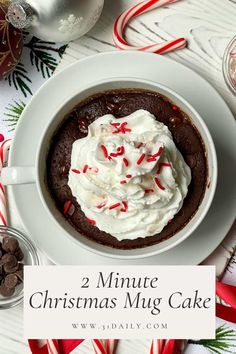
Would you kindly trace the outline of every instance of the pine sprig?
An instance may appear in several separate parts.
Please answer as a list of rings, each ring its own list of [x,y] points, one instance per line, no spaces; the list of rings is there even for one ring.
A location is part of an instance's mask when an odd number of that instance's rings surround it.
[[[55,47],[54,48],[55,43],[41,40],[33,36],[29,42],[25,44],[25,48],[26,47],[30,49],[30,56],[31,64],[36,66],[37,71],[41,73],[43,77],[43,78],[50,77],[54,71],[57,65],[57,60],[53,57],[52,52],[55,52],[59,54],[59,49]]]
[[[46,52],[46,51],[39,50],[33,49],[35,50],[31,50],[30,55],[31,64],[36,66],[37,71],[41,73],[44,79],[47,76],[49,78],[55,69],[57,65],[57,62],[55,58],[53,58],[51,54]]]
[[[226,266],[226,271],[230,272],[231,273],[232,273],[232,269],[236,266],[236,255],[233,255],[229,262],[228,263],[227,268]]]
[[[46,51],[36,49],[32,49],[34,50],[31,50],[30,55],[31,64],[36,66],[38,72],[41,72],[43,78],[45,78],[47,74],[48,79],[49,78],[55,69],[57,65],[57,61],[56,60],[51,54],[46,52]]]
[[[62,57],[62,56],[64,53],[67,47],[67,45],[64,45],[58,48],[58,53],[60,57],[61,59]]]
[[[210,351],[210,353],[218,354],[222,354],[223,352],[227,352],[232,354],[236,352],[236,351],[232,352],[233,351],[229,348],[236,347],[236,346],[231,343],[236,339],[236,332],[233,330],[228,328],[223,325],[216,329],[216,338],[214,339],[199,340],[197,341],[189,340],[189,344],[201,345],[203,346]]]
[[[28,94],[32,95],[32,92],[29,86],[28,87],[28,83],[32,83],[31,79],[27,76],[28,73],[24,66],[24,64],[20,62],[21,63],[18,63],[14,70],[11,72],[6,79],[11,87],[13,84],[16,90],[20,90],[24,96],[25,97],[27,97]]]
[[[7,108],[6,106],[7,112],[4,113],[4,114],[7,118],[2,120],[7,122],[8,126],[11,129],[8,131],[13,131],[26,105],[23,101],[18,102],[14,100],[14,104],[9,104]]]

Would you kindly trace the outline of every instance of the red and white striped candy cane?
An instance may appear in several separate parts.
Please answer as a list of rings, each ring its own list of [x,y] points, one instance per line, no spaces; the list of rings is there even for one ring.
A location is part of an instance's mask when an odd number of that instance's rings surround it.
[[[73,342],[76,342],[76,340],[64,340],[49,339],[41,341],[35,340],[29,340],[30,347],[33,354],[68,354],[82,342],[84,340],[77,340],[78,344]],[[95,354],[115,354],[117,344],[118,340],[112,340],[108,339],[104,340],[93,339],[92,342]],[[59,344],[60,341],[60,346]]]
[[[47,341],[47,345],[48,353],[51,354],[60,354],[58,341],[53,339],[48,339]]]
[[[61,354],[61,352],[59,349],[59,345],[58,340],[53,339],[37,340],[32,339],[28,341],[32,354],[39,354],[43,353],[52,354]]]
[[[114,340],[108,339],[104,341],[106,342],[105,345],[107,352],[106,354],[113,354],[115,353],[118,342],[118,340]]]
[[[150,352],[150,354],[162,354],[162,351],[165,344],[165,340],[155,339],[157,340],[152,340]]]
[[[113,36],[114,42],[116,46],[120,49],[127,50],[135,50],[160,54],[166,53],[175,50],[183,48],[186,46],[187,42],[185,38],[179,38],[168,41],[161,43],[157,43],[149,45],[142,47],[136,47],[129,44],[124,38],[124,31],[129,21],[138,16],[152,10],[162,6],[168,4],[178,1],[179,0],[145,0],[133,6],[121,14],[117,19],[114,25]]]
[[[92,341],[93,347],[96,354],[114,354],[116,349],[117,344],[117,340],[107,339],[105,340],[101,340],[95,339],[93,340]]]
[[[41,340],[31,339],[27,341],[29,342],[29,344],[32,354],[69,354],[83,342],[85,340],[81,339],[61,340],[53,339]]]
[[[152,340],[152,342],[150,350],[150,354],[179,354],[183,353],[184,349],[185,349],[187,344],[187,340],[165,340],[155,339],[157,340]]]
[[[5,189],[2,183],[0,181],[0,224],[6,226],[7,224],[7,217],[6,200]],[[11,143],[10,139],[3,141],[0,146],[0,174],[4,164],[7,160],[9,148]]]

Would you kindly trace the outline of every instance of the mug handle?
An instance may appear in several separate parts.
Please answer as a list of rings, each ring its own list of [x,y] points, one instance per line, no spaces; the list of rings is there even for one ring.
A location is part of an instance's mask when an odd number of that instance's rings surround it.
[[[5,167],[2,169],[1,176],[1,181],[3,185],[13,185],[28,184],[32,184],[36,182],[36,180],[35,167],[31,166],[26,166],[28,167]]]

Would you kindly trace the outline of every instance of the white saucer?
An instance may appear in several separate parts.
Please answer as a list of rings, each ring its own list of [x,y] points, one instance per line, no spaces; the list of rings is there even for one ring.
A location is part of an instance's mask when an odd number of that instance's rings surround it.
[[[52,114],[59,105],[75,93],[81,83],[87,83],[111,77],[136,77],[154,80],[171,88],[187,99],[200,114],[207,124],[216,145],[219,163],[219,180],[216,195],[209,213],[198,229],[183,243],[171,250],[157,256],[131,261],[115,260],[90,253],[65,236],[60,229],[48,216],[42,205],[35,185],[26,185],[10,187],[10,192],[26,229],[39,248],[45,252],[53,262],[60,264],[198,264],[206,258],[221,242],[231,226],[235,216],[236,206],[236,177],[233,173],[235,168],[236,136],[235,122],[232,114],[226,104],[221,97],[210,84],[193,71],[163,56],[138,52],[111,52],[89,57],[79,61],[47,81],[33,98],[25,110],[18,124],[10,155],[9,166],[24,166],[34,165],[37,146],[42,132],[47,122],[47,117]]]

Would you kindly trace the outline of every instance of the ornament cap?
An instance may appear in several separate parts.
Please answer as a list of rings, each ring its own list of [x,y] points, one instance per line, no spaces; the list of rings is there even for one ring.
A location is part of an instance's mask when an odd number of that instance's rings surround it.
[[[33,19],[34,14],[34,10],[32,8],[26,1],[22,0],[17,0],[15,1],[14,1],[9,5],[6,17],[9,22],[15,27],[21,29],[26,28],[30,26]]]

